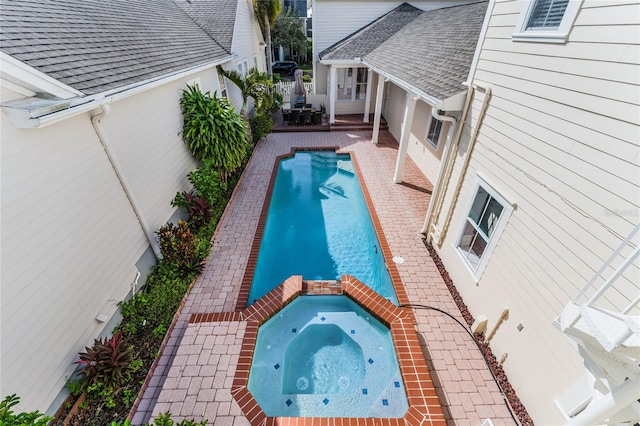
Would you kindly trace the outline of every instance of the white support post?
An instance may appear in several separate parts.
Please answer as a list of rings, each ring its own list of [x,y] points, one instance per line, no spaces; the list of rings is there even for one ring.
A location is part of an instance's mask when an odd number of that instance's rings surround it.
[[[365,100],[365,105],[363,121],[367,124],[369,122],[370,108],[371,98],[372,84],[372,80],[373,70],[368,68],[367,82]]]
[[[407,95],[404,113],[401,133],[394,177],[394,183],[402,183],[402,177],[405,165],[410,133],[412,125],[415,108],[418,98],[419,97],[414,96],[407,92]]]
[[[329,85],[328,83],[329,93],[330,114],[329,123],[331,124],[335,123],[335,116],[336,94],[337,87],[336,80],[336,70],[335,66],[331,66],[329,74]]]
[[[377,144],[378,142],[379,132],[381,117],[381,112],[384,93],[384,88],[385,80],[382,75],[378,74],[377,90],[376,95],[376,100],[374,114],[374,119],[372,139],[372,143]]]

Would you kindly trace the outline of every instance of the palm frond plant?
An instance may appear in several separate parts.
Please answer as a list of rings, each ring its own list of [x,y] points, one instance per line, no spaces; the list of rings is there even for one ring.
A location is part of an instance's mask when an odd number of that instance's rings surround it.
[[[248,110],[248,104],[249,98],[253,99],[257,114],[261,114],[265,113],[265,109],[270,109],[273,102],[272,92],[273,84],[268,75],[253,68],[244,76],[235,70],[224,70],[221,66],[217,66],[217,72],[229,80],[240,89],[243,101],[243,104],[240,113],[248,128],[247,135],[248,140],[253,142],[253,138]]]
[[[180,103],[183,114],[183,138],[196,159],[203,161],[208,160],[217,170],[225,183],[229,176],[241,166],[248,149],[247,138],[247,125],[245,121],[234,109],[227,99],[223,97],[218,98],[215,91],[212,96],[209,92],[203,93],[198,89],[192,86],[187,86],[183,93]]]

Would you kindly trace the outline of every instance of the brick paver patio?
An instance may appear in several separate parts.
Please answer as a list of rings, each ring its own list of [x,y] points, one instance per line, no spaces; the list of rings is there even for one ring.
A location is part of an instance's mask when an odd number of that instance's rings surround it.
[[[335,147],[354,152],[364,180],[392,254],[403,257],[405,262],[397,267],[409,300],[412,304],[426,304],[449,312],[464,322],[456,305],[422,241],[420,230],[427,210],[432,186],[411,160],[407,162],[402,184],[394,184],[392,180],[398,144],[388,132],[382,132],[380,144],[374,146],[370,141],[370,132],[325,132],[321,133],[280,133],[271,135],[257,146],[218,227],[205,270],[195,282],[178,316],[156,368],[133,417],[133,425],[145,424],[159,413],[170,411],[175,419],[207,420],[214,425],[250,425],[232,394],[234,379],[247,329],[253,329],[235,308],[276,157],[290,152],[293,147]],[[413,313],[420,342],[448,424],[465,425],[479,425],[489,417],[495,425],[511,425],[515,423],[491,374],[473,340],[455,321],[436,311],[415,309]],[[217,313],[211,322],[190,322],[191,315],[200,313]],[[421,419],[406,424],[421,424]]]

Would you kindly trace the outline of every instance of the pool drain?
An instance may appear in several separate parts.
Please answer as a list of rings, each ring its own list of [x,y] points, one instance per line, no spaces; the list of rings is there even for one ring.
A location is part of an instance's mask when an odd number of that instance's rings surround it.
[[[345,376],[341,376],[338,380],[338,385],[341,389],[345,389],[349,387],[350,383],[350,379],[349,378]]]
[[[309,384],[309,382],[307,378],[303,376],[302,376],[298,378],[296,382],[296,386],[298,390],[303,391],[307,389]]]

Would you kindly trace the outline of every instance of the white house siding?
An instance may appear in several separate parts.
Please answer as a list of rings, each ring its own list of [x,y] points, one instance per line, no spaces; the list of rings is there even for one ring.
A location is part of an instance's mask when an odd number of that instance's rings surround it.
[[[189,186],[187,174],[196,168],[196,162],[182,138],[183,120],[179,103],[186,82],[199,77],[201,90],[212,91],[217,87],[217,75],[213,68],[111,104],[111,113],[101,122],[115,155],[119,161],[141,207],[144,216],[151,229],[155,231],[167,222],[176,210],[170,203],[177,191],[183,190]]]
[[[236,60],[223,66],[224,69],[238,71],[237,65],[247,63],[247,69],[254,68],[254,56],[257,56],[259,71],[265,71],[265,67],[266,63],[264,49],[260,49],[260,44],[263,40],[257,22],[256,22],[252,4],[250,0],[238,0],[236,19],[232,45],[232,53],[238,56]],[[226,83],[228,97],[238,112],[239,112],[242,106],[242,96],[240,91],[234,84],[227,80]]]
[[[437,149],[426,140],[427,126],[431,121],[431,107],[424,102],[418,101],[415,109],[407,153],[431,183],[435,183],[438,173],[443,149],[446,139],[447,132],[449,128],[449,124],[444,122],[441,129],[440,140]]]
[[[572,300],[640,219],[640,128],[638,124],[640,91],[637,78],[640,72],[639,26],[640,8],[637,2],[585,1],[567,44],[512,42],[511,37],[524,2],[497,0],[494,8],[473,81],[490,85],[493,92],[464,181],[447,236],[439,252],[457,287],[474,316],[487,315],[491,329],[505,307],[509,309],[509,318],[500,328],[491,344],[496,357],[508,354],[504,367],[512,384],[537,424],[558,424],[564,421],[551,402],[584,373],[582,360],[561,333],[550,326],[565,304]],[[476,173],[480,173],[508,200],[517,204],[479,281],[473,280],[454,248],[465,217]],[[620,283],[621,291],[610,296],[608,302],[619,309],[638,295],[640,282],[637,267],[630,269]],[[470,132],[467,126],[439,223],[443,222],[467,148]],[[473,103],[471,126],[475,127],[483,97],[479,91]]]
[[[45,410],[62,388],[66,379],[75,367],[72,363],[80,351],[102,332],[104,326],[93,319],[100,313],[111,315],[116,311],[116,303],[127,295],[136,272],[135,263],[147,248],[148,243],[86,114],[41,129],[17,130],[5,114],[1,112],[1,216],[2,250],[1,271],[1,332],[2,336],[1,389],[3,395],[15,393],[22,398],[19,410]],[[2,88],[3,102],[20,96]]]

